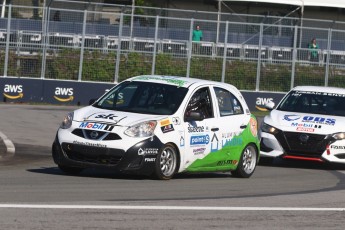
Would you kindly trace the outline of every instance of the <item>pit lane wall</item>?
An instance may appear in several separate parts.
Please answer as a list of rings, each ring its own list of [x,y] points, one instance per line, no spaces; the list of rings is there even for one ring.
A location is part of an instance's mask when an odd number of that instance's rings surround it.
[[[64,105],[78,105],[83,106],[88,105],[91,99],[95,99],[101,96],[109,89],[116,84],[110,83],[84,82],[54,80],[18,78],[4,77],[0,77],[0,88],[2,91],[2,102],[9,103],[40,103]],[[279,102],[284,95],[284,93],[261,92],[241,91],[251,111],[266,111],[263,107],[264,103],[272,101],[276,104]]]

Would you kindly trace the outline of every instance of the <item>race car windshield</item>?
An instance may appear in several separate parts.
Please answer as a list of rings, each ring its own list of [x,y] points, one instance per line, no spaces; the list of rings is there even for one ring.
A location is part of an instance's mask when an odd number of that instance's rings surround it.
[[[116,111],[122,111],[147,114],[170,115],[176,112],[188,90],[187,88],[164,84],[145,82],[135,81],[130,82],[123,82],[111,90],[98,101],[94,106],[98,108],[115,110]]]
[[[277,109],[278,110],[293,112],[309,113],[339,116],[345,116],[345,94],[328,93],[322,92],[298,91],[291,91],[284,99],[280,104]]]

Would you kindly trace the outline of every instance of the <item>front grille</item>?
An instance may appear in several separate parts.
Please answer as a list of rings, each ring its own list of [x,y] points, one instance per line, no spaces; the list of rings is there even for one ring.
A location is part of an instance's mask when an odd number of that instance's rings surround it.
[[[83,163],[91,163],[104,165],[113,166],[117,165],[121,160],[124,154],[124,150],[116,149],[112,149],[103,147],[99,147],[83,145],[75,144],[63,143],[62,146],[63,151],[64,151],[69,159]]]
[[[96,140],[102,140],[106,141],[111,140],[120,140],[122,139],[119,135],[115,133],[111,133],[102,131],[96,131],[98,135],[97,137],[93,138],[91,134],[93,132],[95,132],[95,130],[79,129],[80,128],[73,130],[72,133],[73,134],[80,137],[87,139]]]
[[[320,157],[325,150],[327,145],[331,140],[325,139],[326,135],[322,135],[307,133],[287,132],[279,131],[275,136],[280,143],[284,150],[287,155],[303,156],[308,157]],[[301,134],[308,135],[309,139],[305,141],[301,141]]]

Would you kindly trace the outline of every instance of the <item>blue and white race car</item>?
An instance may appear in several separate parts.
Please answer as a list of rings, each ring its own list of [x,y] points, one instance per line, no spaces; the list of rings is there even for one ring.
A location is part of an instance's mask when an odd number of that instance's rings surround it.
[[[233,175],[240,177],[250,177],[253,173],[259,159],[259,140],[257,136],[257,120],[250,112],[242,95],[234,86],[223,83],[189,78],[149,75],[135,77],[122,82],[111,89],[104,95],[91,105],[67,114],[58,131],[52,149],[52,155],[55,162],[62,171],[73,174],[80,173],[84,168],[101,167],[106,167],[126,172],[134,172],[144,175],[154,175],[160,179],[171,179],[175,173],[188,172],[231,171]]]
[[[299,86],[293,89],[283,97],[275,109],[273,109],[274,105],[266,105],[272,109],[269,115],[265,116],[261,126],[259,135],[262,142],[260,142],[262,159],[266,159],[278,157],[293,159],[306,160],[336,163],[345,163],[345,89],[332,87]]]

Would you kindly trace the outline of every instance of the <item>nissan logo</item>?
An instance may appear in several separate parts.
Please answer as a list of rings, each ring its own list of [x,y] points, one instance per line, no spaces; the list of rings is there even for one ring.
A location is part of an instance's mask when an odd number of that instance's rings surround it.
[[[96,139],[99,135],[100,134],[96,131],[92,131],[90,134],[90,137],[94,139]]]
[[[309,139],[309,135],[305,134],[301,134],[299,137],[299,140],[304,143],[306,143]]]

